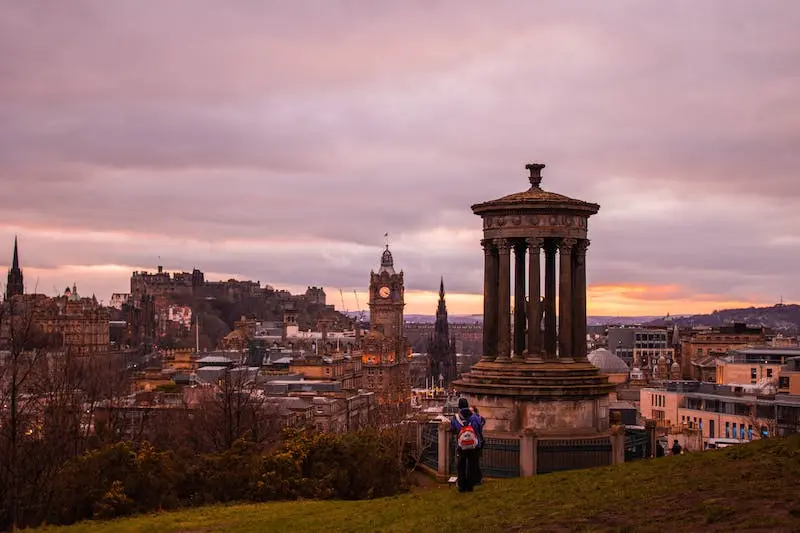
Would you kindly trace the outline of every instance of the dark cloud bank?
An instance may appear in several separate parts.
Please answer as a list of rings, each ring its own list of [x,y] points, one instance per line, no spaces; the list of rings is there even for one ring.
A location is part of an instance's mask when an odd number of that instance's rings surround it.
[[[0,10],[0,213],[0,235],[27,234],[27,260],[31,266],[98,264],[153,265],[161,255],[170,267],[235,273],[276,284],[361,287],[378,257],[384,231],[390,232],[411,289],[433,289],[443,273],[452,291],[481,292],[481,252],[476,238],[446,238],[447,233],[479,230],[469,204],[525,188],[524,164],[531,160],[546,162],[544,187],[602,204],[592,230],[590,281],[600,284],[636,283],[683,286],[685,290],[733,299],[800,299],[795,277],[800,238],[798,169],[800,165],[800,34],[796,30],[800,7],[793,2],[534,2],[320,2],[312,10],[281,2],[75,2],[67,4],[6,1]],[[84,237],[84,230],[127,234],[118,242]]]

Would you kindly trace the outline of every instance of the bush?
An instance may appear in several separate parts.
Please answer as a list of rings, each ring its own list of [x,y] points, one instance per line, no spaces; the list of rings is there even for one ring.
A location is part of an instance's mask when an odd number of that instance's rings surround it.
[[[408,490],[407,475],[391,435],[380,431],[367,431],[337,435],[293,431],[285,433],[282,443],[273,451],[264,454],[253,442],[240,438],[230,449],[220,453],[179,456],[167,451],[159,451],[147,442],[136,448],[131,443],[119,443],[88,452],[66,463],[57,475],[48,521],[54,524],[67,524],[86,519],[102,519],[177,507],[236,501],[265,501],[304,498],[327,499],[362,499],[389,496]]]
[[[67,462],[56,477],[54,495],[49,522],[65,524],[91,518],[107,518],[140,512],[177,507],[180,503],[177,492],[185,477],[178,462],[170,452],[159,452],[146,442],[136,451],[130,443],[118,443],[96,450],[90,451],[75,459]]]

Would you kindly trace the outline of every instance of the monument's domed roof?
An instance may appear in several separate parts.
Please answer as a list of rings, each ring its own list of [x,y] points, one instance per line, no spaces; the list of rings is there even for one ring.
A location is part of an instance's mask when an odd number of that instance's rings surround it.
[[[472,210],[477,214],[489,211],[508,209],[567,209],[583,211],[593,214],[599,210],[599,205],[575,199],[559,194],[543,190],[540,186],[541,182],[541,171],[545,165],[541,164],[530,164],[525,166],[530,172],[529,180],[532,186],[526,191],[510,194],[494,200],[473,205]]]
[[[620,358],[605,348],[601,348],[593,351],[587,355],[587,358],[591,364],[600,370],[600,372],[607,374],[618,374],[622,373],[627,374],[629,371],[627,364]]]

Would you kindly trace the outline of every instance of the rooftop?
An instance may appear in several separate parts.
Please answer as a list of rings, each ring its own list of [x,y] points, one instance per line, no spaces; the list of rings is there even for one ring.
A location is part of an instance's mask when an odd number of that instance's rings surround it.
[[[568,209],[582,211],[591,214],[597,213],[600,205],[575,199],[559,194],[543,190],[541,186],[542,177],[540,172],[546,165],[537,163],[527,164],[525,168],[531,172],[529,178],[531,186],[528,190],[508,195],[494,200],[473,205],[472,209],[475,214],[481,214],[502,209],[520,209],[531,210]]]

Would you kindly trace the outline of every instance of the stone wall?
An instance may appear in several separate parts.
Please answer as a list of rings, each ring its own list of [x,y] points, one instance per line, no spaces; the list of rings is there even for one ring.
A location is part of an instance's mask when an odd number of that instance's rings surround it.
[[[486,432],[501,434],[517,434],[524,429],[529,429],[539,434],[564,434],[577,435],[603,432],[609,428],[608,409],[609,401],[608,396],[593,399],[536,401],[516,399],[512,397],[496,396],[467,396],[470,406],[477,407],[480,413],[486,420]]]

